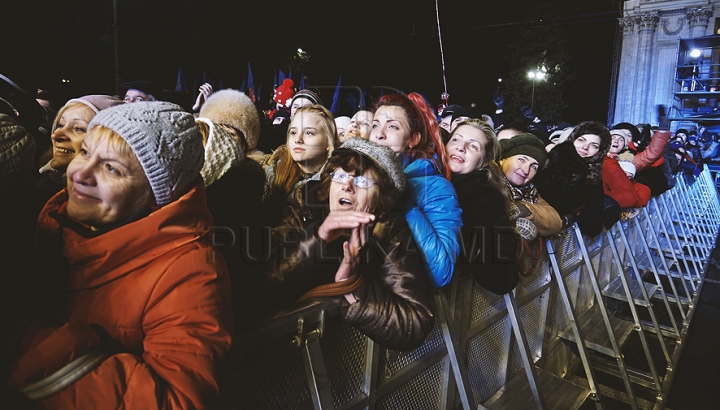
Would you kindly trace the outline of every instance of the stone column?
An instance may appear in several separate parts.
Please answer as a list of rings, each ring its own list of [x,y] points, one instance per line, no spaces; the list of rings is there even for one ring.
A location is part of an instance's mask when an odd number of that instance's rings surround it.
[[[629,115],[635,93],[633,91],[637,72],[636,67],[637,43],[638,37],[635,31],[635,18],[628,16],[619,19],[619,24],[623,31],[620,60],[615,102],[614,123],[625,122],[630,121]]]
[[[686,13],[687,19],[689,24],[690,38],[700,37],[708,35],[707,30],[709,20],[713,14],[712,6],[706,7],[687,8]]]
[[[636,65],[637,76],[633,90],[631,90],[636,96],[633,101],[632,112],[632,124],[645,123],[649,123],[652,118],[653,107],[648,107],[649,101],[655,101],[650,94],[654,94],[654,88],[650,83],[652,79],[652,69],[653,51],[654,45],[653,41],[659,20],[659,14],[656,12],[645,12],[635,14],[635,22],[638,32],[638,43]]]

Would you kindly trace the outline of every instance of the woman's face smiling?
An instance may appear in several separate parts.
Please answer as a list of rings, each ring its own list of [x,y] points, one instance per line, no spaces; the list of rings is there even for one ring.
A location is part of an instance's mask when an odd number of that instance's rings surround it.
[[[357,187],[354,183],[354,179],[355,171],[349,172],[344,171],[342,167],[338,167],[332,172],[336,175],[346,175],[350,176],[344,183],[333,180],[330,181],[329,200],[330,211],[355,211],[373,213],[379,192],[377,184],[372,183],[372,186],[366,189]],[[363,176],[373,181],[377,180],[375,175],[368,169]]]
[[[117,151],[108,143],[106,138],[85,138],[79,153],[67,168],[67,184],[68,196],[67,213],[69,217],[94,227],[106,226],[122,222],[144,207],[151,205],[153,198],[148,180],[139,162],[133,153],[125,154]]]
[[[576,138],[573,143],[577,152],[581,157],[586,158],[591,157],[595,155],[599,152],[601,139],[599,135],[593,134],[585,134]]]
[[[390,148],[397,154],[405,152],[408,150],[411,138],[411,131],[408,119],[402,107],[396,106],[381,106],[375,113],[372,124],[372,130],[370,134],[370,140],[380,145],[386,146]]]
[[[452,135],[446,146],[446,150],[448,157],[448,164],[453,173],[466,174],[483,167],[484,165],[485,147],[487,143],[487,139],[485,135],[481,130],[469,125],[460,125]]]
[[[322,119],[318,114],[302,111],[292,119],[288,133],[287,147],[293,159],[300,167],[305,172],[317,172],[328,157],[328,138],[325,134],[322,125]]]
[[[56,169],[61,170],[65,170],[69,164],[78,153],[86,133],[88,125],[95,114],[90,108],[82,104],[67,109],[63,112],[51,137],[53,144],[53,157],[51,161],[51,166]]]

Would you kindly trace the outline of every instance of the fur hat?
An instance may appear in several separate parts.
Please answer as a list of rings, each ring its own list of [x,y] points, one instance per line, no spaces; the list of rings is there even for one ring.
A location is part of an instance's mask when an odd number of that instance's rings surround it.
[[[108,95],[89,95],[81,97],[72,99],[69,99],[66,105],[73,102],[78,102],[83,104],[93,110],[96,114],[100,111],[117,105],[124,104],[124,101]]]
[[[161,206],[167,205],[186,193],[199,178],[204,159],[204,152],[201,134],[193,116],[175,104],[164,102],[140,102],[129,104],[123,104],[102,111],[96,115],[88,126],[89,130],[98,125],[106,126],[126,141],[137,157],[148,179],[157,204]]]
[[[290,106],[299,98],[304,98],[310,100],[314,104],[324,105],[318,94],[310,90],[304,89],[299,91],[293,96],[291,101]]]
[[[537,137],[530,133],[522,133],[507,139],[503,139],[499,141],[501,149],[501,160],[516,155],[526,155],[534,159],[538,162],[540,169],[544,166],[547,156],[543,142]]]
[[[634,164],[630,161],[626,160],[620,160],[618,162],[623,171],[630,174],[632,179],[635,175],[636,173],[636,168]]]
[[[207,100],[199,112],[199,116],[206,118],[217,124],[228,125],[243,133],[248,146],[248,151],[254,150],[257,146],[260,134],[260,119],[256,109],[250,97],[243,93],[236,90],[227,89],[213,93]]]
[[[32,167],[35,150],[35,144],[34,140],[27,132],[27,131],[8,115],[4,114],[0,114],[0,177],[3,178],[18,171]]]
[[[390,148],[376,144],[377,143],[358,137],[351,137],[344,142],[341,146],[333,151],[333,156],[343,153],[360,153],[369,159],[382,171],[390,178],[393,184],[400,192],[404,191],[406,180],[404,172],[397,158],[397,156]]]

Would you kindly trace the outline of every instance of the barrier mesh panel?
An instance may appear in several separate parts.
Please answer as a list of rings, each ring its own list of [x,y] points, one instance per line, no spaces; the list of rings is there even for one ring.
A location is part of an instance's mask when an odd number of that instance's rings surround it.
[[[280,410],[311,409],[312,404],[309,398],[309,391],[304,369],[301,350],[290,345],[290,336],[286,337],[270,341],[255,352],[247,357],[247,361],[242,364],[246,368],[242,369],[244,377],[240,383],[233,383],[240,391],[239,409],[276,409]]]
[[[426,355],[432,350],[438,346],[444,344],[441,330],[437,320],[433,329],[428,338],[421,346],[410,352],[404,352],[382,349],[381,351],[377,373],[380,380],[384,379],[386,374],[393,374],[414,361],[419,359]]]
[[[467,352],[468,376],[474,397],[477,402],[484,402],[505,384],[506,359],[508,355],[508,347],[505,342],[506,336],[511,330],[511,321],[505,316],[487,329],[469,340]]]
[[[545,326],[543,322],[543,317],[545,314],[545,299],[549,293],[549,289],[545,291],[518,308],[518,312],[519,320],[522,324],[524,330],[531,355],[533,358],[541,356],[543,341],[545,334]]]
[[[380,398],[377,402],[377,409],[399,410],[406,409],[410,410],[423,409],[436,409],[440,407],[440,399],[441,395],[440,388],[442,384],[442,378],[443,360],[441,359],[426,368],[415,376],[398,387],[388,394]]]
[[[500,310],[505,310],[505,303],[503,297],[494,294],[477,285],[473,286],[471,314],[471,325],[473,325],[497,311]]]
[[[363,392],[364,371],[367,339],[361,332],[339,320],[335,320],[326,328],[326,332],[321,339],[321,343],[326,369],[331,382],[335,408],[344,405]]]

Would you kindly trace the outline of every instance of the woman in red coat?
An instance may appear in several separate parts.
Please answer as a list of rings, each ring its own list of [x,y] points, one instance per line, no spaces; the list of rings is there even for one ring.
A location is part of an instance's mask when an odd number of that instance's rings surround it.
[[[623,161],[624,169],[618,159],[618,155],[625,147],[626,140],[622,134],[618,133],[611,133],[612,143],[607,157],[603,163],[602,170],[602,177],[604,193],[612,198],[623,208],[629,208],[646,206],[651,196],[650,188],[632,179],[635,173],[635,165],[629,161]]]
[[[68,186],[47,203],[39,218],[38,247],[61,253],[69,268],[61,305],[47,315],[49,320],[35,326],[25,337],[23,349],[11,376],[11,384],[30,399],[46,408],[79,409],[191,409],[212,407],[217,401],[219,365],[228,353],[231,341],[232,321],[229,278],[221,254],[213,255],[207,236],[212,219],[207,208],[204,188],[199,172],[203,164],[202,138],[193,117],[172,103],[144,102],[118,106],[99,113],[91,122],[78,156],[67,166]]]

